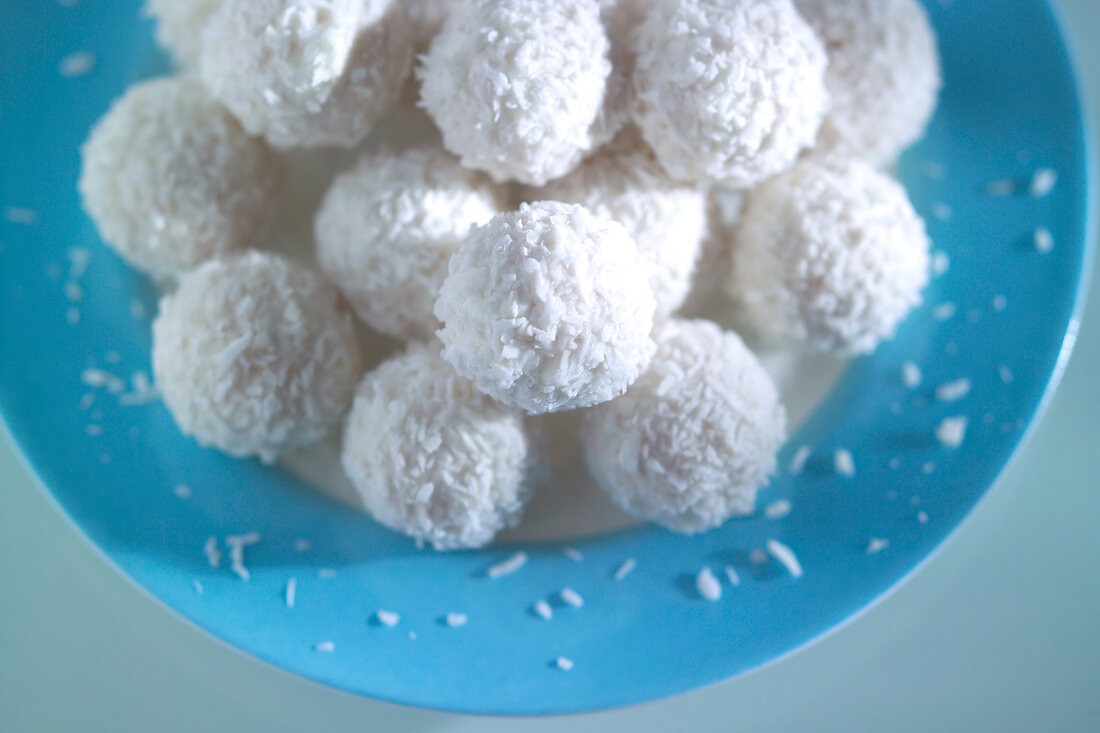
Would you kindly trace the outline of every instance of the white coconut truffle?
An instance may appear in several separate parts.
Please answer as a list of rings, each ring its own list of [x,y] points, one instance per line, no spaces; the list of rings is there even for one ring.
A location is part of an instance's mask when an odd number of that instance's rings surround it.
[[[221,4],[223,0],[146,0],[145,13],[156,20],[155,36],[159,44],[170,52],[177,64],[190,68],[196,66],[200,57],[202,32],[208,20]]]
[[[776,466],[776,453],[785,439],[786,415],[770,377],[738,336],[707,321],[670,320],[657,330],[658,349],[648,370],[624,396],[586,412],[581,434],[586,463],[595,480],[623,510],[678,532],[693,533],[716,527],[731,517],[750,514],[754,510],[756,495]]]
[[[592,128],[593,147],[597,148],[615,137],[633,119],[635,99],[632,79],[635,62],[633,35],[645,16],[645,5],[650,0],[599,0],[601,20],[609,42],[608,58],[611,63],[611,70],[607,80],[603,105]]]
[[[894,334],[899,323],[918,304],[929,277],[929,243],[924,223],[914,210],[901,184],[859,161],[833,161],[829,164],[810,160],[752,190],[745,205],[727,288],[730,295],[739,302],[746,317],[762,334],[807,344],[814,350],[845,354],[867,353]]]
[[[341,463],[371,515],[384,525],[444,550],[479,547],[488,543],[501,530],[516,524],[532,492],[527,476],[530,463],[529,443],[521,413],[500,405],[481,393],[439,356],[438,347],[413,343],[403,355],[393,358],[366,375],[358,387],[344,433]]]
[[[256,246],[269,234],[278,208],[276,203],[281,177],[281,164],[264,143],[249,136],[223,106],[211,99],[196,80],[175,78],[154,80],[132,86],[95,127],[82,149],[83,163],[79,186],[85,208],[95,223],[101,237],[136,268],[161,277],[184,271],[211,257],[234,249]]]
[[[829,60],[825,82],[832,101],[817,141],[822,153],[862,158],[877,166],[891,166],[904,149],[921,138],[935,109],[942,82],[936,38],[924,8],[914,0],[795,0],[797,7],[825,44]]]
[[[471,226],[484,224],[501,210],[500,194],[485,176],[461,167],[455,159],[440,148],[426,148],[397,153],[384,152],[365,155],[352,170],[338,177],[327,192],[315,222],[318,262],[323,273],[339,287],[362,320],[377,331],[405,339],[425,339],[431,337],[439,325],[432,310],[447,272],[450,257],[457,251]]]
[[[823,47],[789,0],[657,0],[636,34],[637,60],[633,78],[638,96],[637,123],[662,164],[676,179],[721,183],[744,189],[791,166],[804,148],[813,146],[827,103],[824,79],[826,57]]]
[[[473,229],[452,259],[434,312],[444,326],[438,333],[445,348],[443,355],[464,376],[474,381],[481,390],[505,404],[536,415],[598,404],[622,394],[646,368],[656,346],[650,337],[656,304],[649,282],[651,268],[640,260],[636,247],[623,225],[593,215],[581,206],[539,201],[493,218],[488,224]]]
[[[583,205],[594,214],[621,223],[634,240],[640,255],[651,260],[655,267],[650,283],[657,303],[657,317],[664,317],[676,311],[683,303],[688,293],[706,226],[706,198],[702,189],[670,179],[636,131],[632,130],[622,135],[565,177],[552,182],[538,192],[539,198]]]
[[[211,260],[181,278],[178,290],[162,299],[159,313],[153,324],[153,366],[157,387],[180,429],[204,446],[214,447],[234,456],[257,456],[269,463],[283,452],[320,440],[348,409],[363,363],[352,316],[339,303],[338,293],[311,270],[274,254],[251,252]]]
[[[439,32],[452,8],[462,0],[402,0],[402,5],[409,21],[410,37],[416,48],[425,49]]]
[[[593,129],[603,107],[611,67],[608,42],[597,0],[466,0],[454,8],[424,58],[420,69],[422,105],[440,128],[446,148],[459,156],[464,166],[486,171],[498,182],[512,180],[539,186],[572,170],[585,154],[607,139],[607,124]]]
[[[352,147],[362,141],[382,114],[398,100],[411,66],[412,48],[406,17],[397,0],[222,0],[222,6],[210,19],[202,37],[201,76],[208,89],[232,111],[250,133],[261,135],[277,148],[337,146]]]

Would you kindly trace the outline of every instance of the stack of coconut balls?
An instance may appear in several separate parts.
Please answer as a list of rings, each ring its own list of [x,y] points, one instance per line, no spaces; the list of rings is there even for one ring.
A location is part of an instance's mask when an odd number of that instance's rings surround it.
[[[160,40],[180,63],[181,75],[137,84],[115,103],[84,145],[80,192],[104,240],[137,269],[156,277],[166,290],[153,326],[153,365],[157,384],[180,429],[205,446],[270,462],[343,426],[342,466],[374,519],[440,549],[479,547],[518,520],[532,493],[540,415],[582,409],[581,441],[592,477],[627,512],[680,532],[700,532],[751,512],[785,438],[786,416],[772,381],[740,337],[708,320],[678,318],[685,303],[714,302],[761,338],[819,352],[847,355],[872,352],[919,301],[928,277],[929,241],[904,189],[886,174],[902,150],[922,136],[941,83],[935,39],[921,6],[909,0],[148,0]],[[316,270],[267,250],[284,197],[285,152],[356,147],[411,87],[440,133],[441,146],[366,152],[332,181],[314,220]],[[408,342],[404,352],[366,373],[361,340],[381,333]]]

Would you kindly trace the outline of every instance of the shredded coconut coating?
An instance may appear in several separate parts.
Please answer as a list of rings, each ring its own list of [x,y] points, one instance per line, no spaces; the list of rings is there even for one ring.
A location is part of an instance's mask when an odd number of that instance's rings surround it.
[[[344,431],[341,465],[373,517],[386,526],[432,544],[438,550],[473,548],[488,544],[498,532],[517,523],[532,491],[526,475],[530,466],[529,443],[521,413],[494,402],[461,377],[439,355],[438,345],[411,344],[406,352],[368,373],[359,386]]]
[[[423,148],[400,153],[384,152],[365,155],[352,170],[338,177],[328,191],[315,221],[318,263],[323,273],[338,286],[361,319],[375,330],[408,340],[430,338],[439,326],[432,309],[448,270],[449,258],[457,251],[471,226],[484,224],[501,210],[501,195],[484,175],[466,169],[441,148]]]
[[[635,98],[632,78],[636,60],[633,39],[633,35],[645,16],[645,7],[648,0],[599,0],[601,21],[609,42],[608,58],[611,64],[611,70],[607,79],[603,105],[592,128],[593,148],[597,148],[615,137],[630,121],[634,115]]]
[[[712,297],[721,292],[724,281],[730,268],[730,260],[736,237],[736,228],[741,216],[746,196],[744,191],[719,186],[713,188],[707,193],[706,208],[706,227],[690,291],[684,305],[684,312],[693,312],[705,307]]]
[[[594,125],[603,107],[611,68],[608,39],[602,24],[597,0],[466,0],[455,7],[423,58],[418,73],[421,79],[421,104],[440,128],[445,146],[459,156],[464,166],[488,172],[498,182],[513,180],[536,186],[570,172],[585,154],[609,138],[608,125]]]
[[[439,332],[446,359],[483,391],[507,405],[539,414],[595,405],[621,395],[645,369],[656,347],[650,337],[656,304],[649,282],[651,268],[640,259],[635,245],[623,225],[595,216],[582,207],[554,202],[523,204],[517,212],[498,215],[485,225],[472,230],[452,260],[434,312],[444,326]]]
[[[153,328],[153,367],[158,388],[182,432],[193,437],[203,446],[214,447],[234,456],[257,456],[272,463],[282,452],[320,440],[347,410],[364,365],[352,317],[339,302],[338,293],[312,271],[277,255],[253,251],[209,261],[182,278],[175,293],[163,297]]]
[[[398,100],[412,62],[412,46],[405,14],[396,0],[223,0],[223,6],[211,17],[202,38],[201,77],[211,92],[231,110],[250,133],[263,136],[276,148],[339,146],[352,147],[362,141],[382,114]]]
[[[861,158],[877,166],[891,166],[904,149],[921,138],[937,104],[942,78],[936,38],[924,8],[915,0],[795,0],[797,7],[825,44],[829,59],[825,82],[832,101],[819,135],[818,146],[821,153]]]
[[[678,532],[697,533],[718,526],[731,517],[753,512],[757,493],[776,468],[776,453],[785,439],[786,415],[770,377],[738,336],[708,321],[670,320],[657,330],[658,349],[648,371],[620,398],[587,411],[581,432],[586,462],[594,479],[623,510]]]
[[[629,130],[566,176],[551,183],[537,192],[538,198],[580,204],[596,215],[622,223],[635,242],[640,255],[651,260],[656,265],[650,281],[656,300],[658,319],[670,315],[682,305],[688,293],[706,226],[706,198],[704,192],[693,186],[677,182],[669,177],[634,130]]]
[[[281,163],[262,141],[250,138],[223,106],[209,98],[197,81],[177,78],[148,81],[131,87],[93,129],[82,149],[82,171],[78,186],[85,206],[103,239],[137,269],[159,276],[178,274],[212,257],[234,249],[257,246],[270,232],[277,209],[276,201],[281,179]]]
[[[144,11],[146,15],[155,19],[156,23],[155,38],[161,46],[170,52],[177,65],[187,68],[193,68],[197,66],[201,50],[201,34],[208,20],[221,5],[223,0],[146,0]]]
[[[914,210],[900,184],[859,161],[833,161],[828,164],[810,160],[752,190],[746,203],[727,287],[729,294],[741,304],[745,316],[762,334],[806,344],[816,351],[844,354],[870,353],[882,341],[893,337],[899,323],[922,300],[921,292],[929,280],[930,244],[923,222]]]
[[[673,177],[691,181],[722,183],[734,188],[747,188],[792,166],[801,151],[814,143],[827,103],[824,79],[826,56],[820,43],[789,0],[657,0],[634,38],[637,55],[634,81],[638,97],[637,123],[662,164]]]

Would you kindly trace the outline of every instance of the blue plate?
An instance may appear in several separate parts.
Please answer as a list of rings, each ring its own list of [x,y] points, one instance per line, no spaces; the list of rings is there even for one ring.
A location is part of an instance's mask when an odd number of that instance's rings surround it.
[[[907,155],[899,171],[951,265],[894,341],[852,366],[828,400],[790,442],[783,463],[803,444],[814,451],[802,474],[780,476],[762,499],[791,498],[795,510],[781,521],[756,516],[691,539],[644,527],[575,544],[584,560],[572,561],[553,543],[444,555],[423,551],[281,472],[202,450],[179,435],[161,404],[122,405],[130,392],[90,367],[124,378],[148,367],[154,290],[99,242],[75,195],[79,145],[113,98],[160,63],[135,1],[75,5],[0,0],[0,403],[12,435],[65,513],[111,561],[168,608],[239,649],[284,669],[335,687],[395,702],[447,710],[504,714],[564,713],[632,704],[696,688],[765,664],[821,636],[865,608],[920,565],[964,519],[1005,466],[1056,381],[1072,344],[1089,253],[1087,142],[1073,72],[1051,8],[1040,0],[928,4],[941,40],[947,82],[940,110],[924,143]],[[202,551],[205,539],[256,530],[264,539],[245,551],[251,582],[209,566]],[[715,604],[696,597],[692,578],[703,565],[736,567],[743,582]],[[1057,184],[1046,197],[988,195],[987,183],[1005,179],[1025,184],[1039,167],[1057,171]],[[750,555],[772,537],[793,548],[806,572],[796,581],[773,561],[754,563]],[[582,610],[558,606],[550,623],[531,614],[530,605],[567,585],[585,597]],[[967,440],[956,450],[942,449],[932,434],[942,419],[968,416]],[[519,549],[528,551],[528,564],[510,576],[490,581],[484,569]],[[970,392],[952,404],[935,399],[935,386],[968,378]],[[832,470],[832,455],[841,446],[853,454],[857,474],[847,479]],[[910,359],[924,370],[923,387],[910,391],[900,382],[901,365]],[[1040,225],[1053,235],[1054,249],[1043,255],[1032,244]],[[371,621],[378,608],[401,614],[393,628]],[[468,614],[468,624],[454,629],[441,620],[449,611]],[[619,582],[612,574],[628,557],[637,561],[634,572]],[[292,576],[298,584],[295,608],[284,604],[284,588]],[[889,547],[867,555],[870,538],[889,539]],[[555,666],[559,656],[576,662],[568,673]],[[175,495],[179,483],[191,487],[191,499]]]

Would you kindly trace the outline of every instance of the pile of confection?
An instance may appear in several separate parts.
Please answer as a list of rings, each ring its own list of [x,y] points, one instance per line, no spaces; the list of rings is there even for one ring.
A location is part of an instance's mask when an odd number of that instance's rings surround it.
[[[160,41],[176,59],[179,75],[137,83],[112,105],[84,145],[80,192],[104,242],[165,288],[153,329],[154,380],[181,431],[207,447],[268,462],[342,429],[341,468],[376,521],[440,549],[478,548],[518,521],[535,488],[543,415],[581,410],[577,437],[591,476],[623,510],[678,532],[698,533],[752,512],[786,438],[786,414],[772,380],[740,336],[714,322],[737,322],[754,341],[837,355],[867,354],[895,333],[928,282],[929,244],[924,224],[889,171],[902,151],[924,134],[941,86],[935,37],[916,0],[148,0]],[[329,154],[336,147],[350,156],[313,215],[312,267],[270,250],[278,215],[285,209],[285,156]],[[362,142],[388,111],[412,98],[439,130],[437,145],[363,150]],[[404,351],[367,371],[362,340],[384,336],[405,342]]]

